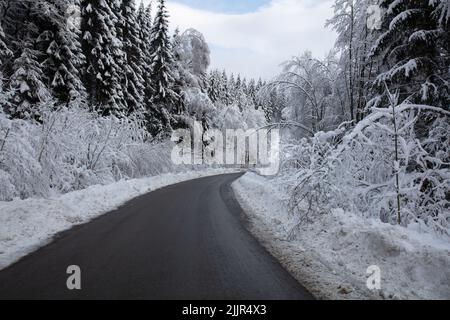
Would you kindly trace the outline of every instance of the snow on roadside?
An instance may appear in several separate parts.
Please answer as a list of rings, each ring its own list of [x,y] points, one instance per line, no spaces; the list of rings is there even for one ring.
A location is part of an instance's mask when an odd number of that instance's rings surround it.
[[[108,185],[95,185],[83,190],[79,190],[48,199],[34,198],[23,200],[18,199],[10,202],[0,202],[0,269],[4,268],[31,252],[50,242],[55,234],[68,229],[75,225],[85,223],[105,213],[112,211],[132,199],[139,196],[163,187],[185,181],[208,176],[236,172],[232,169],[210,169],[206,170],[172,174],[166,174],[147,178],[121,181]]]
[[[248,173],[240,179],[234,182],[233,186],[237,199],[249,216],[249,229],[294,276],[319,299],[450,299],[450,242],[419,230],[417,226],[406,228],[382,223],[376,220],[368,220],[336,208],[331,214],[319,216],[313,223],[298,223],[298,218],[288,213],[288,193],[279,179],[269,179],[252,173]],[[367,267],[377,265],[381,270],[381,290],[371,291],[367,289]]]

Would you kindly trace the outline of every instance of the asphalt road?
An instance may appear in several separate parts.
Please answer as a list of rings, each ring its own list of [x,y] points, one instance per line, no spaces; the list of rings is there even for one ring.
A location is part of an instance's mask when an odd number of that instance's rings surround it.
[[[225,299],[260,300],[295,299],[312,299],[311,295],[271,256],[245,228],[245,219],[239,206],[234,199],[230,184],[241,175],[232,174],[204,178],[174,185],[150,193],[133,200],[122,207],[91,222],[74,228],[61,234],[49,245],[29,255],[10,267],[0,271],[0,299],[191,299],[195,300],[204,299],[220,300]],[[69,265],[78,265],[81,269],[81,290],[67,290],[66,281],[69,276],[66,272]]]

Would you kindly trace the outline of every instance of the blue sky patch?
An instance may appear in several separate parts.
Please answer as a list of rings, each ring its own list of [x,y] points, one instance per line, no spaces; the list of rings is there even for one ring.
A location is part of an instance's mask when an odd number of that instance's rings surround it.
[[[253,12],[262,6],[269,4],[272,1],[268,0],[173,0],[171,1],[179,3],[195,8],[210,11],[231,14],[240,14],[244,13]]]

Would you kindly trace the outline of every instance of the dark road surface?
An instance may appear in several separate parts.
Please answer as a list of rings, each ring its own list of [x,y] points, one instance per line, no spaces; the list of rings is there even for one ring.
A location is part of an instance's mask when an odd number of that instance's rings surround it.
[[[280,299],[312,299],[311,295],[253,238],[245,228],[241,209],[234,199],[230,185],[241,174],[233,174],[203,178],[174,185],[150,193],[133,200],[122,207],[87,224],[76,227],[59,235],[54,242],[26,257],[14,265],[0,272],[0,299],[210,299],[214,300],[229,299],[257,300]],[[66,286],[66,268],[71,265],[78,265],[81,269],[81,290],[69,291]]]

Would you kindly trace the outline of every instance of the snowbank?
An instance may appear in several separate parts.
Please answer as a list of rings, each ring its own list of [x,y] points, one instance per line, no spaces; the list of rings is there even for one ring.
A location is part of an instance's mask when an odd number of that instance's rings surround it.
[[[76,191],[48,199],[36,199],[16,200],[9,202],[0,202],[0,269],[4,268],[29,253],[50,242],[55,234],[68,229],[75,225],[85,223],[101,215],[117,208],[126,202],[138,196],[172,184],[202,177],[226,173],[236,172],[236,170],[226,169],[207,169],[209,170],[172,174],[167,174],[146,178],[118,182],[108,185],[95,185],[83,190]]]
[[[301,283],[305,285],[316,297],[323,299],[450,299],[450,243],[448,239],[441,239],[434,235],[421,231],[418,226],[412,226],[408,229],[383,223],[373,219],[365,219],[336,208],[331,214],[319,216],[313,223],[299,223],[298,217],[288,214],[288,193],[278,179],[268,179],[249,172],[233,184],[234,191],[242,207],[249,214],[249,228]],[[371,291],[367,289],[367,267],[377,265],[381,270],[381,290]]]

